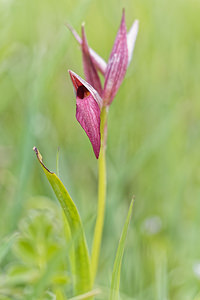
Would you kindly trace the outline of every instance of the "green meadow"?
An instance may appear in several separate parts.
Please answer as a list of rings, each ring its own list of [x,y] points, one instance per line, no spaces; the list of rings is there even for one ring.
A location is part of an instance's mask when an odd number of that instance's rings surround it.
[[[200,300],[200,104],[199,100],[200,56],[200,0],[129,0],[125,1],[103,0],[59,0],[0,0],[0,300],[49,300],[84,299],[73,298],[72,283],[73,277],[70,271],[70,244],[65,239],[67,228],[63,227],[63,216],[58,202],[32,150],[34,146],[38,147],[48,168],[58,174],[77,206],[82,219],[90,253],[97,210],[97,162],[89,140],[75,118],[76,102],[68,70],[72,70],[83,77],[83,71],[80,47],[64,24],[69,23],[80,33],[84,21],[89,45],[107,61],[119,26],[123,7],[125,8],[128,30],[135,19],[139,19],[139,31],[132,60],[125,78],[109,110],[107,156],[107,195],[105,220],[98,272],[94,288],[99,293],[94,299],[108,299],[114,261],[119,240],[133,194],[135,198],[122,264],[120,288],[120,300]]]

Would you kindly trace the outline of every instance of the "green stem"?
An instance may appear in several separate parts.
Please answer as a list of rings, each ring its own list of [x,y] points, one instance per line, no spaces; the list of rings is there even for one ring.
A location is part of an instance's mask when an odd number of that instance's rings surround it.
[[[92,268],[92,283],[94,283],[98,267],[99,256],[100,252],[102,236],[104,221],[105,208],[106,194],[106,149],[107,127],[107,122],[108,108],[103,106],[101,114],[101,146],[98,164],[98,203],[97,216],[94,234],[92,250],[91,266]]]

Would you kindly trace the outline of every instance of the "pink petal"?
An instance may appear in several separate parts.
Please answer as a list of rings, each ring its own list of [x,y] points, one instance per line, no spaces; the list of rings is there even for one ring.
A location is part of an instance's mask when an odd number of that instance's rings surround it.
[[[91,94],[90,95],[86,97],[83,99],[81,99],[77,97],[76,108],[76,116],[77,120],[85,131],[93,147],[94,152],[97,159],[98,159],[100,150],[100,140],[101,142],[100,135],[100,110],[98,105],[94,99]]]
[[[91,56],[93,63],[98,71],[100,71],[104,76],[106,71],[107,65],[107,64],[103,58],[96,53],[93,49],[89,48],[89,52]],[[71,25],[67,24],[68,29],[70,30],[79,44],[82,45],[82,40],[81,38],[75,30]]]
[[[114,45],[109,59],[108,64],[106,71],[105,78],[105,82],[103,95],[104,103],[107,105],[111,104],[115,95],[119,88],[125,75],[128,64],[128,55],[127,36],[124,10],[123,13],[120,27],[116,37]]]
[[[128,54],[128,63],[129,65],[132,58],[133,52],[135,46],[135,42],[137,37],[139,26],[139,21],[137,20],[135,20],[130,29],[127,35]]]
[[[93,86],[98,92],[101,96],[102,92],[102,89],[100,79],[96,69],[91,58],[85,32],[84,27],[82,24],[82,46],[83,64],[85,77],[87,82]]]
[[[97,160],[99,156],[101,141],[100,130],[100,115],[101,111],[102,99],[94,88],[88,83],[75,73],[69,70],[69,73],[73,84],[76,97],[76,116],[77,120],[80,124],[86,133],[92,145]]]

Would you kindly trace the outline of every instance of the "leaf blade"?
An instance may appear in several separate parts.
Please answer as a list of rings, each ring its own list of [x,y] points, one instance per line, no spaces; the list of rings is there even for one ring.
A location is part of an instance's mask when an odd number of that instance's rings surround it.
[[[115,259],[112,276],[111,287],[110,293],[109,300],[115,300],[119,299],[119,291],[120,279],[121,267],[124,251],[125,245],[128,229],[130,222],[132,211],[134,200],[132,199],[126,219],[122,232],[119,243]]]
[[[78,294],[87,292],[91,290],[91,282],[90,259],[85,236],[84,231],[79,213],[77,208],[63,184],[54,172],[49,171],[42,161],[42,157],[40,153],[36,147],[32,148],[35,152],[45,174],[62,208],[70,229],[74,244],[75,268],[75,278],[76,278],[74,286],[75,293]]]

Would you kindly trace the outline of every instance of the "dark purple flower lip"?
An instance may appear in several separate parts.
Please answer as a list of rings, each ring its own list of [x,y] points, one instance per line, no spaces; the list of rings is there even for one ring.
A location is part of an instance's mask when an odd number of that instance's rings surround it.
[[[83,97],[79,99],[83,99],[84,98],[90,94],[91,94],[99,106],[101,110],[102,106],[102,100],[100,96],[96,90],[86,81],[83,79],[78,75],[74,72],[70,70],[68,70],[73,84],[74,89],[76,96],[78,96],[77,93],[81,96]],[[79,92],[78,90],[79,88]]]
[[[90,95],[90,93],[86,88],[85,86],[81,85],[80,85],[77,90],[76,95],[79,99],[83,99],[88,96]]]
[[[72,75],[71,76],[71,71],[69,71],[73,84],[75,90],[76,96],[77,97],[80,99],[84,99],[85,97],[89,96],[90,92],[89,91],[78,79],[78,78]]]

